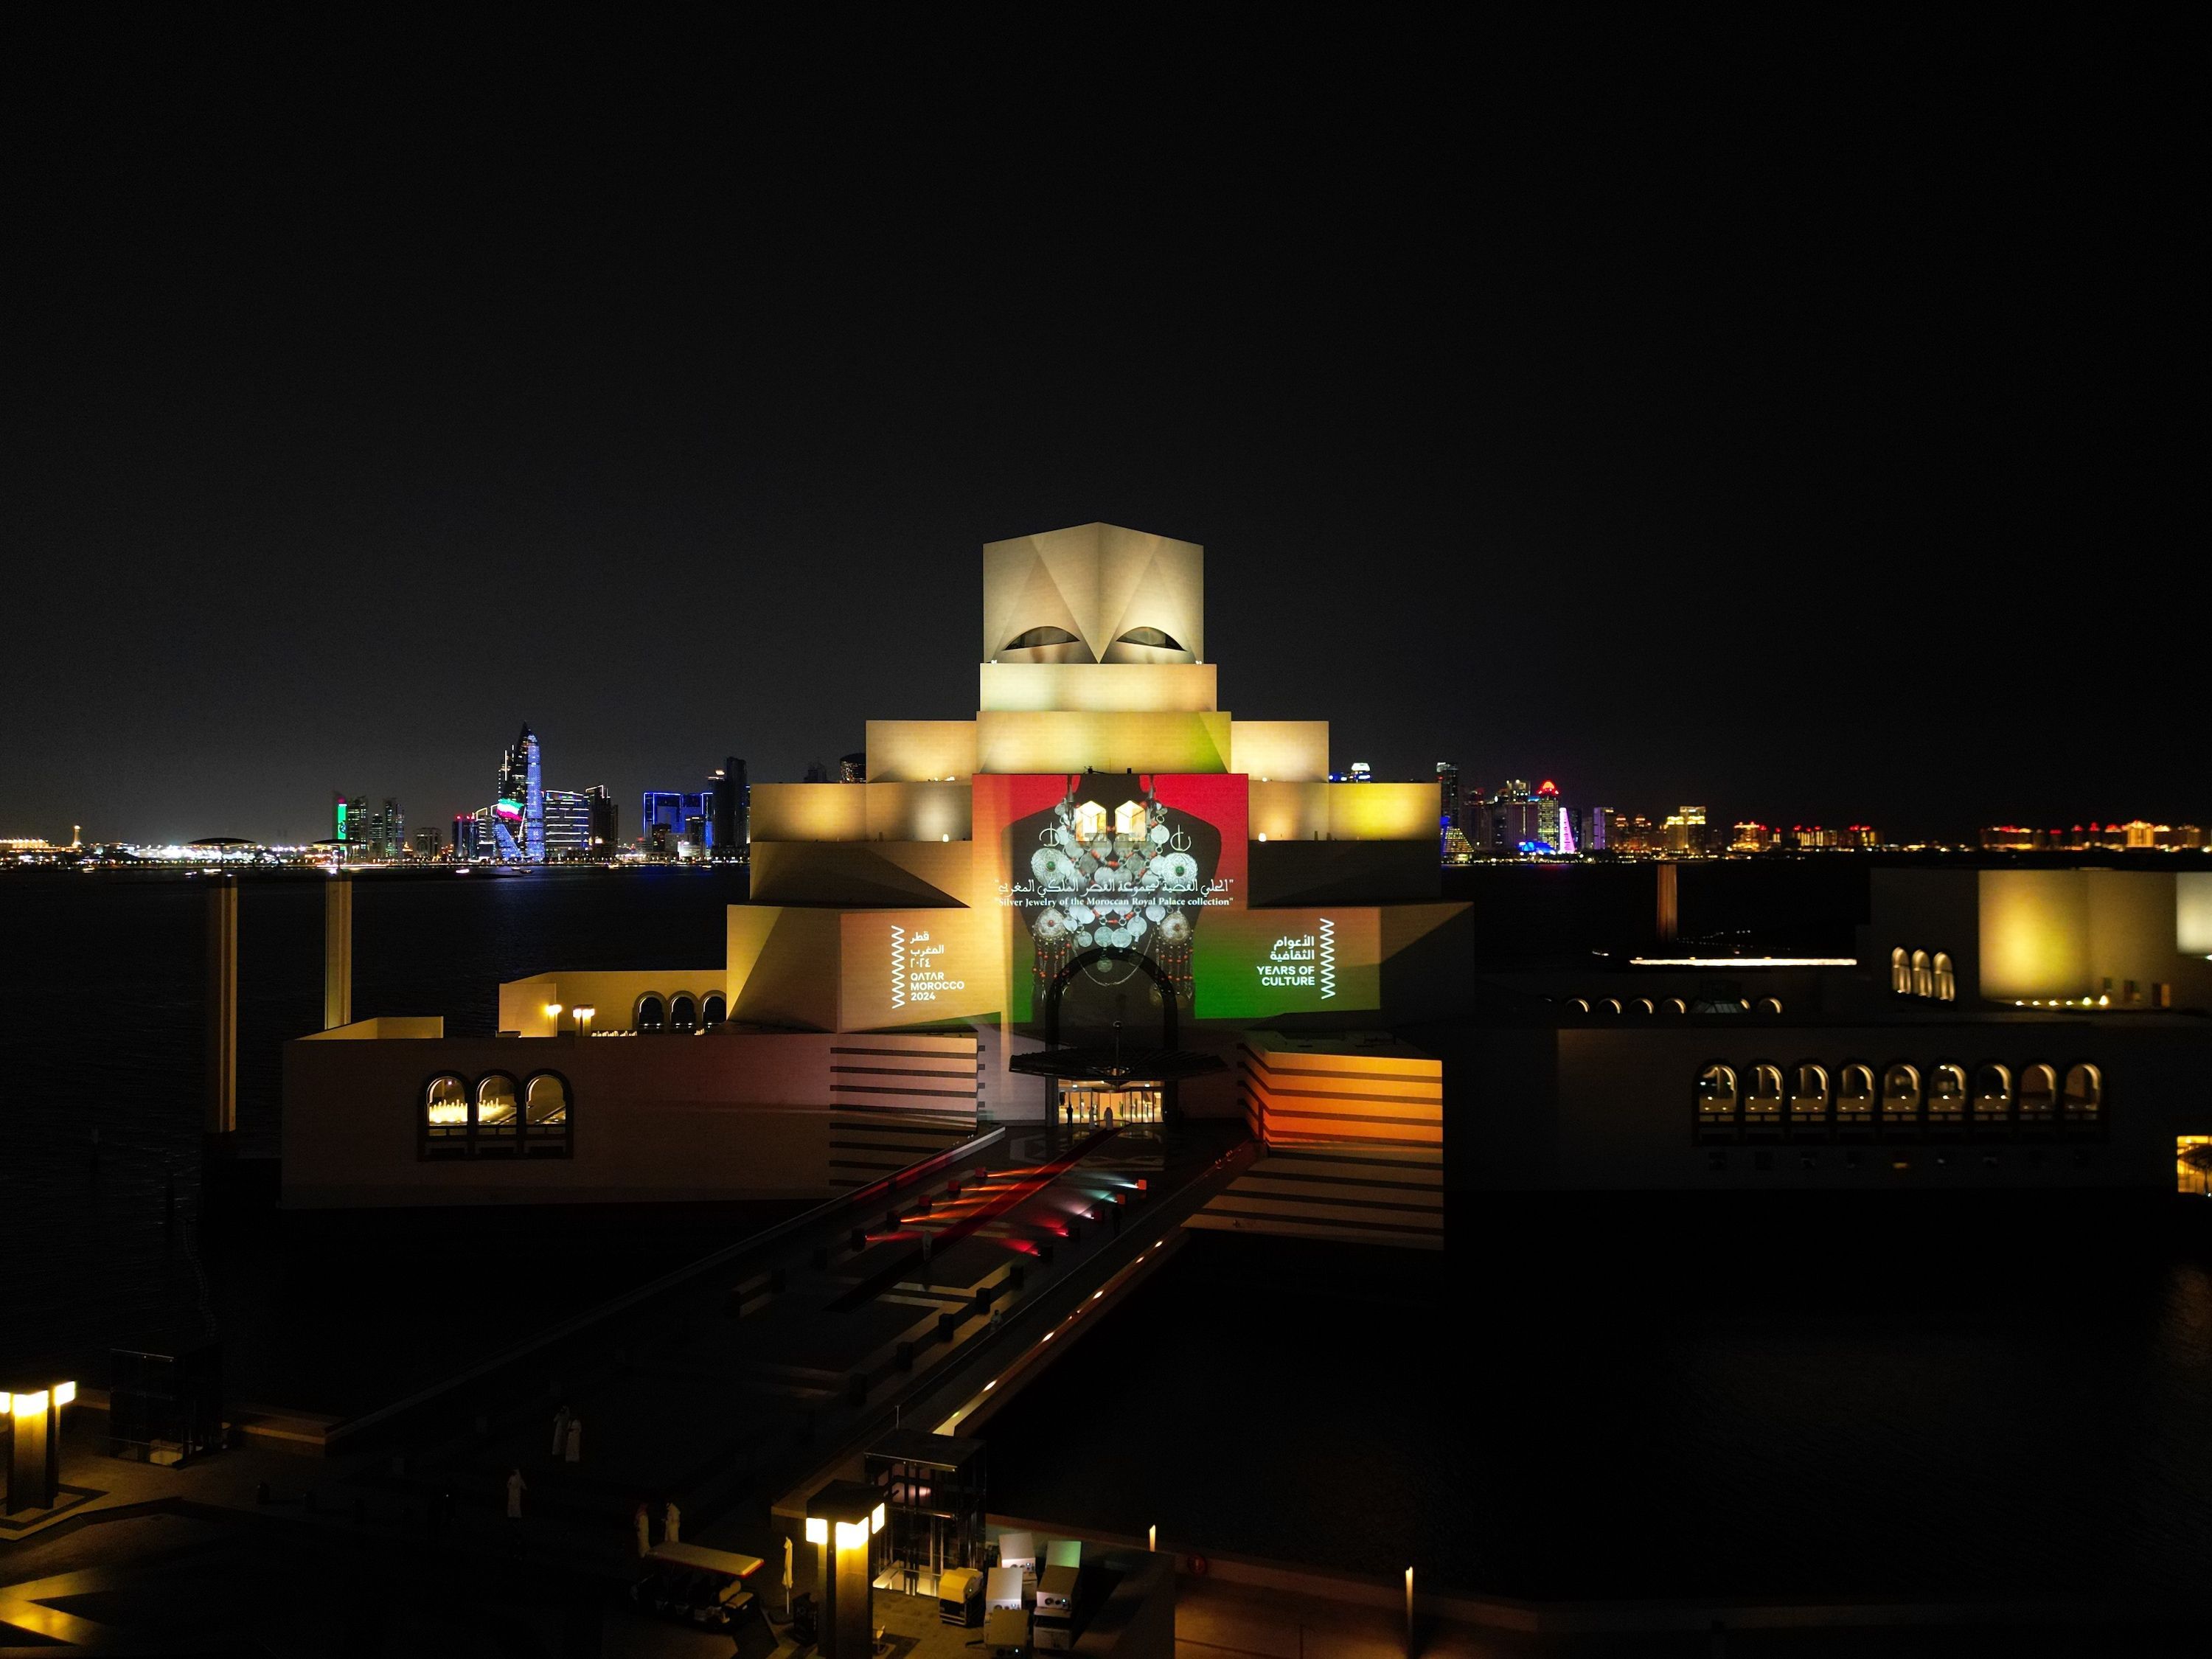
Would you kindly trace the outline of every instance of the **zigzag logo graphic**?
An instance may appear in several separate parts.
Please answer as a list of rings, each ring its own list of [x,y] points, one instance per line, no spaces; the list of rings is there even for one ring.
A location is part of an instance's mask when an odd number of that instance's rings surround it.
[[[895,1011],[904,1006],[906,991],[905,930],[902,926],[892,925],[890,930],[891,1006]]]
[[[1322,917],[1318,922],[1319,939],[1318,945],[1320,995],[1324,1000],[1335,996],[1334,972],[1335,967],[1334,938],[1334,925],[1332,919]]]

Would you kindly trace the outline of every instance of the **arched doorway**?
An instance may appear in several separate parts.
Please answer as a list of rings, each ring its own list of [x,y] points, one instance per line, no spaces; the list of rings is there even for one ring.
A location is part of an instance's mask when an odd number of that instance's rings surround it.
[[[1055,1126],[1112,1127],[1160,1124],[1165,1118],[1170,1088],[1156,1070],[1149,1077],[1121,1066],[1122,1030],[1115,1022],[1113,1058],[1093,1077],[1051,1079],[1048,1085],[1048,1120]],[[1048,985],[1045,1003],[1046,1053],[1061,1048],[1061,1002],[1068,984],[1090,964],[1102,960],[1127,963],[1150,979],[1157,989],[1161,1012],[1159,1046],[1164,1055],[1176,1055],[1180,1047],[1180,1018],[1176,990],[1172,978],[1146,953],[1114,947],[1097,946],[1076,953],[1056,971]]]
[[[1048,988],[1045,1012],[1045,1038],[1047,1048],[1060,1047],[1060,1006],[1066,986],[1077,973],[1096,961],[1128,961],[1152,981],[1159,991],[1162,1016],[1161,1048],[1170,1052],[1179,1048],[1179,1009],[1175,985],[1167,974],[1146,953],[1108,947],[1096,946],[1074,955],[1055,973]]]

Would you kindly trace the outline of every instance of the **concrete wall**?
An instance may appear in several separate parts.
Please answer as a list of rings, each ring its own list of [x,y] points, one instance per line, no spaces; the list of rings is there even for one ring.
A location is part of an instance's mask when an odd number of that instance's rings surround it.
[[[2089,990],[2093,982],[2089,957],[2088,886],[2085,872],[2069,870],[1987,870],[1979,872],[1978,988],[1981,996],[1994,1000],[2079,997]]]
[[[839,911],[744,903],[727,907],[726,927],[729,1013],[732,1019],[826,1031],[836,1026],[841,963]]]
[[[721,968],[656,970],[599,970],[561,969],[500,985],[498,1030],[535,1038],[556,1035],[556,1021],[545,1012],[548,1005],[560,1005],[559,1030],[574,1030],[574,1007],[592,1006],[592,1030],[601,1034],[633,1031],[638,999],[648,994],[659,995],[665,1003],[676,994],[688,994],[697,1002],[711,993],[725,993],[726,978]]]
[[[1701,1019],[1557,1030],[1557,1185],[1575,1188],[1729,1188],[1749,1184],[1816,1187],[2015,1185],[2128,1186],[2172,1189],[2174,1136],[2198,1121],[2211,1125],[2212,1028],[2188,1019],[1995,1016],[1947,1020],[1930,1017],[1878,1025],[1801,1025],[1778,1021]],[[1877,1075],[1899,1060],[1917,1066],[1924,1079],[1946,1060],[1967,1069],[1996,1060],[2019,1073],[2039,1060],[2063,1071],[2081,1060],[2099,1065],[2105,1079],[2104,1139],[2087,1143],[2014,1138],[1878,1141],[1859,1146],[1836,1138],[1702,1146],[1692,1133],[1695,1080],[1706,1064],[1727,1063],[1747,1082],[1754,1064],[1772,1063],[1788,1077],[1799,1062],[1818,1062],[1834,1078],[1846,1063],[1865,1062]]]
[[[1060,710],[1115,712],[1194,712],[1215,710],[1218,668],[1213,664],[987,662],[981,665],[979,710],[992,712]]]
[[[1304,1038],[1279,1032],[1252,1031],[1240,1048],[1240,1087],[1254,1134],[1270,1148],[1317,1145],[1356,1145],[1431,1154],[1441,1160],[1443,1140],[1443,1062],[1382,1036],[1347,1033],[1339,1039]]]
[[[1231,716],[1224,713],[1104,713],[1099,712],[981,713],[977,720],[977,771],[1008,775],[1050,775],[1091,769],[1111,772],[1217,774],[1229,771]]]
[[[1234,720],[1231,727],[1231,771],[1249,776],[1256,781],[1297,782],[1326,782],[1329,769],[1329,727],[1326,720]]]
[[[866,723],[866,749],[869,780],[884,781],[965,781],[975,771],[976,736],[974,720],[870,720]]]
[[[1867,986],[1887,998],[1890,951],[1903,947],[1909,959],[1914,951],[1948,954],[1952,958],[1959,1001],[1971,1006],[1982,995],[1984,900],[1974,871],[1960,870],[1876,869],[1869,874],[1869,921],[1857,931],[1856,953]],[[2008,933],[2000,975],[2021,971],[2017,952]]]
[[[283,1123],[284,1202],[300,1207],[816,1197],[827,1195],[839,1114],[906,1110],[973,1115],[975,1045],[972,1036],[872,1037],[860,1042],[835,1036],[723,1033],[694,1036],[328,1041],[306,1038],[285,1046]],[[556,1073],[568,1085],[574,1156],[422,1158],[419,1121],[424,1090],[434,1076],[455,1074],[470,1085],[494,1072],[526,1082],[541,1071]]]
[[[951,842],[755,842],[751,851],[750,898],[757,904],[902,906],[963,903],[970,889],[973,860],[971,842],[957,839]]]
[[[1348,783],[1262,781],[1255,775],[1250,785],[1249,832],[1255,841],[1264,836],[1269,842],[1320,839],[1420,842],[1427,847],[1431,864],[1437,860],[1441,793],[1436,783]]]
[[[752,787],[750,832],[752,842],[959,842],[969,839],[972,793],[966,782],[906,782],[872,781],[864,784],[763,784]]]

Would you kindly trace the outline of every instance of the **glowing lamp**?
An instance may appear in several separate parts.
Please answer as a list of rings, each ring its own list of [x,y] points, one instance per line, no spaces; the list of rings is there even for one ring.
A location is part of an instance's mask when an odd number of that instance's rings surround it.
[[[874,1659],[872,1540],[887,1514],[882,1489],[868,1482],[834,1481],[817,1491],[806,1504],[805,1531],[810,1541],[835,1540],[823,1565],[822,1586],[824,1604],[820,1648],[822,1659]]]
[[[5,1507],[8,1513],[53,1509],[60,1491],[60,1408],[76,1401],[77,1390],[74,1381],[58,1381],[33,1389],[11,1389],[0,1394],[0,1414],[13,1419],[7,1471]]]

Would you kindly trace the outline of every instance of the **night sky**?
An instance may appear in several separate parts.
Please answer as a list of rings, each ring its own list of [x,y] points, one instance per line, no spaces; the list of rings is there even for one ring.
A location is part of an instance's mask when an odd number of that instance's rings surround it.
[[[1834,11],[1636,35],[1594,14],[1546,39],[1436,31],[1455,13],[1224,13],[1218,36],[1163,13],[1062,35],[1018,13],[958,15],[977,34],[878,33],[898,13],[856,10],[811,45],[755,31],[744,14],[599,14],[568,34],[530,11],[475,34],[441,14],[268,14],[213,33],[184,11],[13,12],[7,273],[0,836],[314,837],[332,791],[399,798],[416,826],[486,801],[501,748],[529,720],[556,787],[612,786],[633,835],[640,788],[693,787],[728,753],[773,781],[860,746],[866,718],[973,714],[983,541],[1102,519],[1205,544],[1209,652],[1233,711],[1333,720],[1334,758],[1411,778],[1451,757],[1473,781],[1554,777],[1571,801],[1929,833],[2133,815],[2212,824],[2196,719],[2206,683],[2186,576],[2205,556],[2178,480],[2202,467],[2202,336],[2201,191],[2168,175],[2203,136],[2148,71],[2196,52],[2154,14],[2022,35],[2010,9],[1949,40]]]

